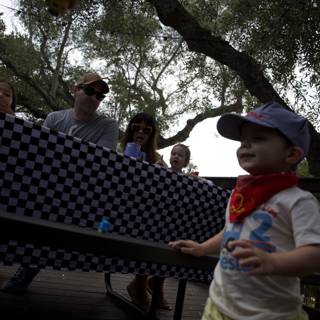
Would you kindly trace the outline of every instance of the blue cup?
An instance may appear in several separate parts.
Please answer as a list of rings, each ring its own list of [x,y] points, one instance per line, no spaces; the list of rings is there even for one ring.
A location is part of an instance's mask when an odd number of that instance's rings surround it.
[[[128,143],[127,144],[124,151],[124,155],[136,158],[137,159],[141,159],[143,154],[144,153],[140,151],[141,147],[139,144],[132,142]]]

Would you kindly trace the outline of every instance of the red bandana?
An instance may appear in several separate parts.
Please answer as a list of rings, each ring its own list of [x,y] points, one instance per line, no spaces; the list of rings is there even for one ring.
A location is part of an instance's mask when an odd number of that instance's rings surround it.
[[[280,191],[288,188],[297,185],[298,181],[297,175],[293,172],[289,172],[287,173],[278,173],[267,175],[260,175],[256,176],[248,175],[239,176],[237,179],[236,185],[231,195],[229,216],[230,222],[240,222],[254,210],[255,208]]]

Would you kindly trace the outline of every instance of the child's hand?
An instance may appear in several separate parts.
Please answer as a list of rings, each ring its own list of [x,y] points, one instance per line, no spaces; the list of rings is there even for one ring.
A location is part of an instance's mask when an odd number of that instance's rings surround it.
[[[235,249],[232,254],[233,257],[239,260],[239,263],[241,267],[249,268],[248,275],[269,275],[274,274],[275,268],[275,262],[270,253],[267,253],[257,248],[253,245],[251,241],[247,240],[236,240],[231,242],[230,243],[230,247],[234,247]]]
[[[159,160],[154,163],[161,166],[162,166],[166,168],[168,168],[168,167],[163,158],[163,156],[162,154]]]
[[[179,240],[177,241],[172,241],[168,243],[168,246],[172,248],[180,251],[184,253],[189,254],[196,256],[200,256],[203,255],[202,249],[201,245],[197,242],[190,240]]]

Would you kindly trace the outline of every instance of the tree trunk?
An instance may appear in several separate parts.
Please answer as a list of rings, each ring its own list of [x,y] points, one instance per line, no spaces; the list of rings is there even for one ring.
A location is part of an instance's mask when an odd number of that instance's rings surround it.
[[[271,84],[264,75],[262,66],[245,52],[238,51],[220,37],[212,36],[210,31],[200,26],[197,20],[176,0],[148,0],[156,9],[160,20],[164,25],[169,26],[176,30],[185,40],[190,50],[204,54],[225,65],[232,69],[240,76],[249,92],[263,103],[273,100],[278,102],[284,106],[290,109],[282,98],[278,94]],[[320,134],[314,128],[311,123],[309,123],[311,139],[310,153],[307,157],[311,175],[320,176]]]

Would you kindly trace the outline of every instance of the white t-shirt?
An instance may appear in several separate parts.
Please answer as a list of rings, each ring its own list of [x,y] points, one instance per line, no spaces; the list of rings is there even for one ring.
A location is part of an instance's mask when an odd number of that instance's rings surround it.
[[[253,241],[257,247],[267,252],[285,252],[301,246],[313,244],[320,244],[320,212],[318,200],[309,192],[304,191],[295,186],[278,193],[254,210],[254,212],[244,219],[243,223],[234,224],[229,222],[228,215],[226,219],[226,224],[224,230],[219,262],[214,273],[214,279],[211,283],[209,293],[211,298],[221,312],[235,320],[284,320],[293,318],[302,312],[302,303],[300,293],[300,282],[298,277],[274,276],[248,276],[246,272],[231,255],[227,248],[227,242],[234,239],[247,239]],[[226,212],[229,213],[229,204]]]

